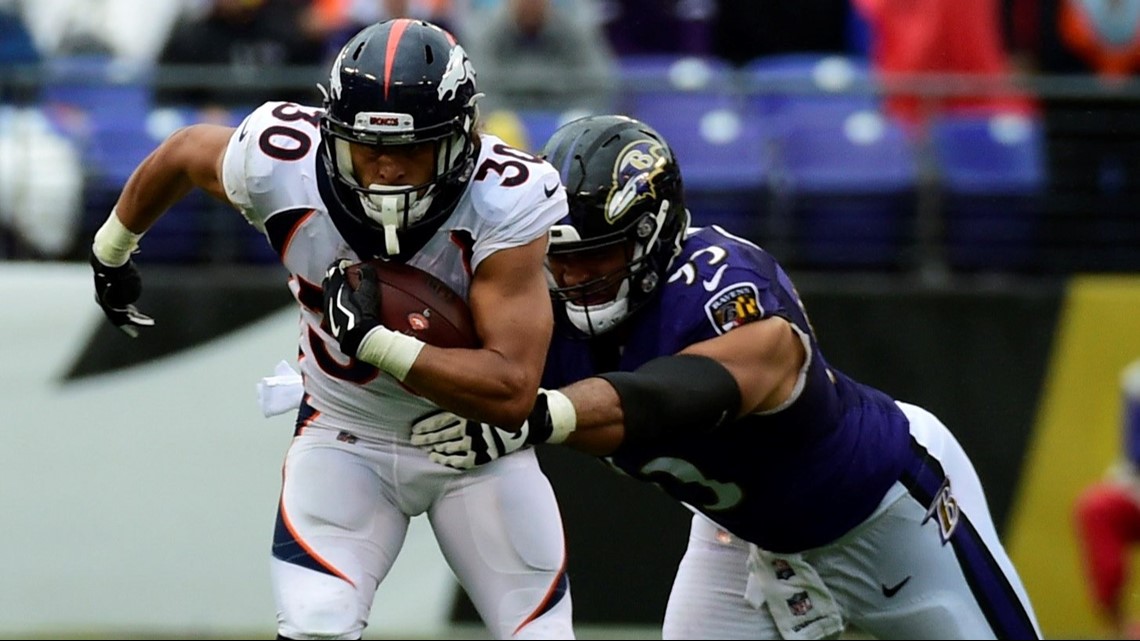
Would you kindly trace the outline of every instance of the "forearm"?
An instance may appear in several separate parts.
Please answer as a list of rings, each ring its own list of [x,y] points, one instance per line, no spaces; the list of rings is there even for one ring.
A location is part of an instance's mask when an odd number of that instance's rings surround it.
[[[620,399],[612,385],[600,378],[588,378],[561,389],[574,406],[576,417],[575,429],[567,437],[563,444],[585,453],[597,456],[605,456],[613,453],[621,444],[624,437],[624,417]]]
[[[420,352],[403,382],[413,390],[444,408],[459,415],[512,429],[522,424],[532,409],[538,388],[540,373],[538,367],[530,368],[511,361],[498,352],[486,349],[442,349],[426,345]]]
[[[740,391],[733,376],[717,361],[703,356],[683,355],[654,359],[633,372],[611,372],[580,381],[549,395],[561,395],[568,399],[569,410],[560,412],[553,404],[547,414],[548,422],[569,424],[568,433],[551,440],[597,456],[610,455],[624,447],[637,448],[676,438],[685,434],[707,432],[736,417],[740,406]],[[536,433],[532,425],[529,439],[536,442],[546,442],[545,431]],[[530,422],[538,422],[538,417],[532,416]]]

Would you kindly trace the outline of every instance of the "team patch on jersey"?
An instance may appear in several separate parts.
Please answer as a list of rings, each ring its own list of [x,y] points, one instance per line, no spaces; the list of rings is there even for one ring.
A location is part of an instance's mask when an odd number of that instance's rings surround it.
[[[764,311],[758,301],[758,290],[754,284],[745,282],[728,286],[710,298],[705,306],[706,313],[718,333],[722,334],[734,328],[762,318]]]

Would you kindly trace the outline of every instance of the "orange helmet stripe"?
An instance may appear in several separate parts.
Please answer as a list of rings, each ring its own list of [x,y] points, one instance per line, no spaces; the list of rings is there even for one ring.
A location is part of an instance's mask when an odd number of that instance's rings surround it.
[[[407,28],[412,22],[410,19],[402,18],[393,22],[386,48],[385,63],[384,96],[387,100],[390,85],[391,73],[394,62],[400,41]]]

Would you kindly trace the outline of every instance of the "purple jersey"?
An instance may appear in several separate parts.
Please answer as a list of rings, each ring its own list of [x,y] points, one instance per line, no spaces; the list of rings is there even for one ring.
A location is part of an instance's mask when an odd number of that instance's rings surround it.
[[[604,371],[632,371],[655,357],[673,354],[688,346],[762,318],[778,315],[792,324],[804,341],[809,355],[792,398],[777,410],[747,416],[712,432],[700,430],[638,449],[625,448],[608,461],[635,478],[653,483],[738,536],[774,552],[796,552],[829,543],[869,517],[911,458],[908,419],[888,395],[855,381],[829,366],[820,350],[804,307],[790,279],[771,255],[749,242],[714,227],[690,230],[662,293],[620,327],[622,344],[605,335],[589,343],[556,331],[548,356],[544,387],[559,387]]]

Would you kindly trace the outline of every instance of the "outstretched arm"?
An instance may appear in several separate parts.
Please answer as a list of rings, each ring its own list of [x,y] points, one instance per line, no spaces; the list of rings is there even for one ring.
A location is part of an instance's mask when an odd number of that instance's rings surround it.
[[[210,125],[195,125],[175,132],[154,150],[132,173],[108,218],[95,235],[89,260],[94,272],[96,300],[112,324],[131,337],[137,336],[139,327],[153,326],[154,320],[137,310],[134,305],[141,293],[141,277],[131,258],[142,236],[166,210],[196,186],[217,198],[227,202],[221,182],[221,163],[232,129]]]
[[[774,409],[792,395],[807,351],[791,324],[781,318],[769,318],[749,324],[682,350],[678,355],[658,358],[633,372],[605,374],[583,380],[556,391],[542,391],[519,439],[518,433],[445,414],[431,416],[413,426],[413,442],[429,450],[436,461],[455,467],[473,467],[531,443],[559,443],[599,457],[612,454],[624,445],[649,442],[683,432],[708,431],[725,422],[753,412]]]

